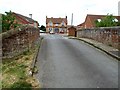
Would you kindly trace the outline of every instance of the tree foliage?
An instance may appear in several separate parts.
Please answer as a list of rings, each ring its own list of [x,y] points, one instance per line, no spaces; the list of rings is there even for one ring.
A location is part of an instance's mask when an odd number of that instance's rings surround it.
[[[41,25],[40,30],[46,31],[46,27],[43,25]]]
[[[101,19],[101,21],[96,20],[95,23],[96,27],[107,27],[116,26],[120,26],[120,22],[111,14],[109,15],[108,13],[107,16]]]
[[[2,15],[2,32],[8,31],[9,30],[13,28],[15,28],[20,25],[16,22],[15,21],[16,18],[14,17],[11,11],[9,12],[4,12],[6,13]]]

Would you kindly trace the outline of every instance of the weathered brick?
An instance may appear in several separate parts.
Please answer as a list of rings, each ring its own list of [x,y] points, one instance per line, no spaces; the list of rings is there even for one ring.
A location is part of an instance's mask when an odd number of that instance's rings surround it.
[[[31,48],[31,46],[33,46],[35,41],[39,38],[39,29],[33,27],[27,26],[23,28],[22,29],[22,30],[16,33],[11,35],[8,37],[2,39],[2,54],[3,58],[8,57],[6,58],[11,57],[12,57],[20,53],[29,48]]]
[[[85,29],[77,30],[77,37],[81,37],[88,38],[95,40],[99,42],[101,42],[107,45],[112,46],[118,49],[119,49],[120,45],[120,27],[108,27],[110,28],[105,28],[91,29]]]

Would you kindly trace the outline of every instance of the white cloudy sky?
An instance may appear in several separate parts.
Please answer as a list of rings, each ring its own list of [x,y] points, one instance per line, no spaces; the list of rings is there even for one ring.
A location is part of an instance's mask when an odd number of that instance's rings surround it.
[[[10,11],[10,10],[17,13],[27,16],[31,13],[33,14],[33,19],[37,20],[38,21],[40,25],[45,25],[46,17],[46,16],[51,17],[63,17],[67,16],[68,18],[68,24],[71,24],[71,16],[73,12],[73,24],[76,25],[80,24],[80,23],[84,22],[85,18],[87,14],[94,14],[107,15],[107,13],[113,14],[114,15],[118,15],[118,1],[120,1],[120,0],[1,0],[0,3],[0,13],[4,13],[6,11]]]

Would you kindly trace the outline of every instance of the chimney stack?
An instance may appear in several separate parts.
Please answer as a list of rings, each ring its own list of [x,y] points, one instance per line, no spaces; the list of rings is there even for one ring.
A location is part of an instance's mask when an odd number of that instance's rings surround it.
[[[32,14],[29,14],[30,18],[32,18]]]

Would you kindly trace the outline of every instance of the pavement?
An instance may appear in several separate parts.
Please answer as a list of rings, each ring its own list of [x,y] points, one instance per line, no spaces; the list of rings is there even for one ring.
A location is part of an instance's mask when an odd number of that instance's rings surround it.
[[[90,44],[90,45],[94,46],[94,47],[99,49],[111,56],[115,58],[120,61],[120,51],[117,49],[106,45],[97,41],[91,39],[83,38],[79,38],[71,36],[68,37],[71,39],[77,39],[85,42],[86,43]]]
[[[38,55],[36,65],[38,69],[38,74],[37,72],[36,77],[39,81],[43,89],[44,88],[117,88],[118,86],[118,61],[114,58],[87,44],[82,41],[73,39],[69,39],[68,37],[63,37],[65,36],[55,34],[51,35],[49,34],[45,34],[47,35],[43,35],[44,38],[41,44]]]

